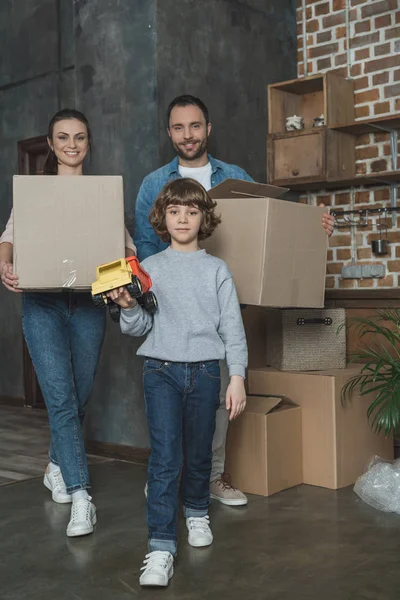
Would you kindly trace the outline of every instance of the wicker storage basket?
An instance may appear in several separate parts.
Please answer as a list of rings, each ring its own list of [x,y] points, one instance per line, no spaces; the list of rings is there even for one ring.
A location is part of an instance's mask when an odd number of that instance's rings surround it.
[[[345,309],[286,309],[267,310],[267,364],[277,369],[291,371],[312,371],[345,368],[346,364],[346,334],[345,327],[338,328],[345,323]]]

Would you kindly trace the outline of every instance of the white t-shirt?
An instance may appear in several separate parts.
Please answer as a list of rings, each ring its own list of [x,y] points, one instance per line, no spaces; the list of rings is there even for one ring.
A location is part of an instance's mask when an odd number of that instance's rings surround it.
[[[211,187],[211,181],[212,167],[209,161],[205,166],[196,168],[180,166],[178,167],[180,175],[185,178],[191,178],[195,180],[201,184],[207,192]]]

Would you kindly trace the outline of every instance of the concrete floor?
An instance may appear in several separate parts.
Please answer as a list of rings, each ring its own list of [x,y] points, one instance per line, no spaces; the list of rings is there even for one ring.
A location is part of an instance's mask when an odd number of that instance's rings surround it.
[[[46,410],[4,406],[0,404],[0,486],[14,482],[42,476],[48,462],[48,451],[50,436]],[[89,455],[88,459],[89,465],[110,460],[106,458]]]
[[[141,589],[138,583],[139,571],[146,548],[145,503],[143,488],[146,478],[146,467],[117,461],[92,465],[93,493],[98,509],[99,522],[93,535],[70,540],[64,535],[70,511],[68,506],[54,504],[39,478],[0,486],[0,600],[125,600],[161,597],[166,600],[243,600],[398,600],[400,593],[400,517],[378,512],[365,505],[348,489],[337,492],[306,486],[300,486],[267,499],[253,496],[245,508],[230,508],[213,503],[210,512],[215,541],[208,549],[194,549],[187,545],[184,521],[180,522],[179,556],[176,561],[175,574],[167,590]]]

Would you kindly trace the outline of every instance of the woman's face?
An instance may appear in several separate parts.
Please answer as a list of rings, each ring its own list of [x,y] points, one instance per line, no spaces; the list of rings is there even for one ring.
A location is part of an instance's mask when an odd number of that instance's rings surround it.
[[[81,165],[89,149],[88,134],[85,124],[76,119],[65,119],[55,123],[53,131],[53,139],[48,141],[50,147],[56,155],[58,160],[61,164],[72,168]]]

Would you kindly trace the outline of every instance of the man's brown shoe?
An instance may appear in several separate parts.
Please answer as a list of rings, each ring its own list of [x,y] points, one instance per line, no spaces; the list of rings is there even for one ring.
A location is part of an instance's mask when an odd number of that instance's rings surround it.
[[[210,497],[226,505],[233,506],[241,506],[247,504],[248,500],[245,494],[232,486],[229,474],[225,473],[223,475],[210,483]]]

